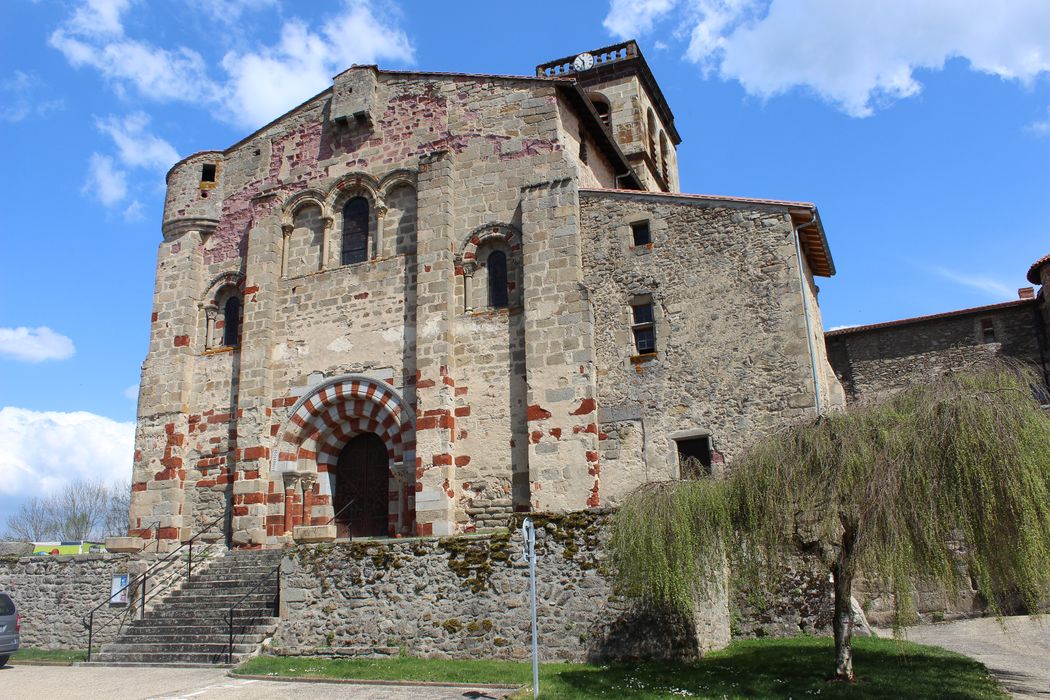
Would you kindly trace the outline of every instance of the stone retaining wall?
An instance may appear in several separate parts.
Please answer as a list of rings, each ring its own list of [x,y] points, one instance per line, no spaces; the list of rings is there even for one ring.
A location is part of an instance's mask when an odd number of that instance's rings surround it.
[[[283,619],[272,642],[278,654],[375,654],[402,647],[409,655],[445,658],[525,658],[529,653],[530,628],[527,565],[521,561],[523,539],[517,526],[509,532],[448,538],[301,546],[289,550],[282,572]],[[703,650],[724,646],[729,640],[728,606],[724,600],[702,606],[695,626],[636,608],[613,594],[602,549],[606,536],[606,513],[582,512],[558,516],[536,515],[538,611],[542,658],[579,661],[650,656],[673,658],[693,657]]]
[[[82,619],[92,608],[108,599],[111,592],[111,575],[128,571],[130,562],[129,555],[110,553],[68,556],[0,557],[0,589],[12,596],[21,617],[21,646],[51,649],[81,649],[87,647],[87,628]],[[96,629],[95,645],[110,641],[116,634],[119,625],[113,624],[101,630]],[[97,625],[122,608],[103,607],[96,618]]]

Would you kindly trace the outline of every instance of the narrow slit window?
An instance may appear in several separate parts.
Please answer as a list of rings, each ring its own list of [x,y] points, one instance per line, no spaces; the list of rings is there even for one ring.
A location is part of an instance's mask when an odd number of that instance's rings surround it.
[[[996,342],[996,337],[993,319],[986,318],[981,320],[980,323],[981,341],[985,343],[992,343]]]
[[[708,435],[694,438],[676,440],[679,468],[679,478],[684,479],[696,479],[712,474],[712,456],[711,441]]]
[[[201,177],[201,182],[216,182],[216,164],[203,164],[202,168]]]
[[[653,305],[650,301],[632,305],[632,331],[634,338],[635,348],[638,355],[652,354],[656,352],[655,323]]]
[[[488,285],[489,307],[494,308],[505,308],[509,306],[507,259],[506,255],[503,251],[495,250],[489,254],[486,263],[486,267],[488,279]]]
[[[369,209],[369,201],[363,197],[354,197],[347,202],[343,209],[343,226],[341,256],[341,264],[346,265],[366,261],[368,257]]]
[[[223,309],[223,345],[227,347],[236,347],[239,345],[240,321],[240,314],[241,306],[239,297],[235,295],[228,298],[225,303]]]
[[[644,246],[651,243],[650,227],[648,221],[635,222],[631,224],[633,243],[634,247]]]

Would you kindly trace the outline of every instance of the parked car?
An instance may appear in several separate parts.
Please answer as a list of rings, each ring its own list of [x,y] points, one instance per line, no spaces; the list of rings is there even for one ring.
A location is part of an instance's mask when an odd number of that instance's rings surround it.
[[[18,650],[20,646],[20,619],[13,600],[5,593],[0,592],[0,667],[7,664],[11,654]]]

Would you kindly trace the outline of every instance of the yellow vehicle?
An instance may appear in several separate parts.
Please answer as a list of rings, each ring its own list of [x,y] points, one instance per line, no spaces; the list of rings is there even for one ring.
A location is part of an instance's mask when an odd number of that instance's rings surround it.
[[[104,543],[100,542],[84,541],[57,541],[55,542],[35,542],[34,545],[33,555],[69,555],[93,553],[102,553],[106,551]]]

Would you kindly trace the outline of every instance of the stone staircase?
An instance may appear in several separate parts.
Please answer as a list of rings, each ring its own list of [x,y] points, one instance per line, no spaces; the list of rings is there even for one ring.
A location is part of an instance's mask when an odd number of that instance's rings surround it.
[[[272,635],[277,623],[278,575],[262,581],[280,561],[283,554],[280,550],[235,550],[209,562],[178,589],[155,604],[142,619],[132,621],[114,642],[103,645],[94,660],[101,664],[140,664],[159,665],[188,664],[225,664],[228,641],[228,615],[230,606],[248,594],[235,610],[232,663],[236,664],[255,653],[263,640]]]

